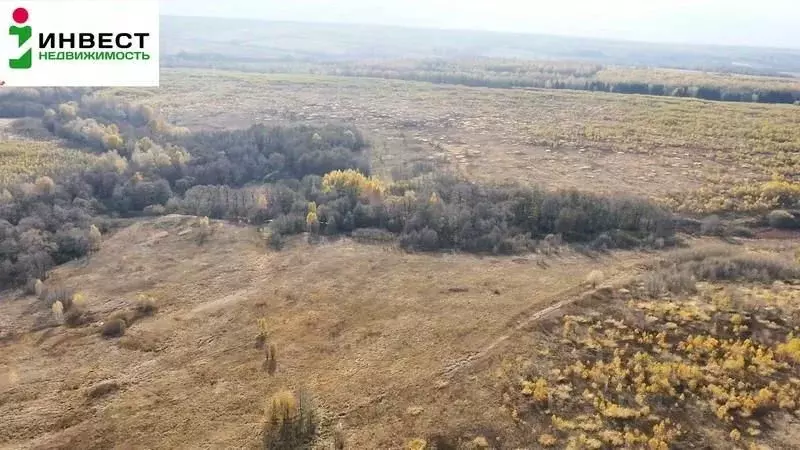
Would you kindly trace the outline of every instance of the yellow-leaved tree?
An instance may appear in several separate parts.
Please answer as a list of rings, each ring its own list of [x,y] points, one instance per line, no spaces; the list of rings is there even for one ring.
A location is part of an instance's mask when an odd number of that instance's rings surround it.
[[[386,189],[385,185],[378,179],[373,177],[368,177],[356,170],[351,169],[345,170],[338,170],[327,173],[323,178],[322,183],[323,192],[339,191],[349,193],[355,196],[368,199],[372,202],[381,202]]]
[[[315,202],[310,202],[308,208],[308,213],[306,217],[307,231],[315,234],[319,232],[320,225],[317,213],[317,206]]]

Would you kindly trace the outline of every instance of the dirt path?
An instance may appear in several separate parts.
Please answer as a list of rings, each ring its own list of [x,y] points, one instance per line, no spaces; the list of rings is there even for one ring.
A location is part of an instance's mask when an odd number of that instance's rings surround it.
[[[436,376],[438,380],[430,384],[430,386],[439,386],[449,384],[449,379],[487,357],[499,346],[537,321],[607,287],[618,285],[631,279],[642,273],[646,268],[646,264],[640,261],[619,266],[615,269],[612,276],[608,278],[597,288],[589,288],[583,283],[566,289],[549,298],[544,302],[538,302],[530,308],[521,312],[509,321],[507,328],[508,332],[496,338],[479,351],[472,353],[457,361],[448,365]],[[342,419],[358,410],[369,407],[382,401],[387,397],[387,393],[384,392],[337,414],[338,419]],[[550,305],[542,308],[542,303]]]
[[[557,294],[548,303],[551,305],[541,309],[536,309],[530,313],[521,313],[522,319],[513,321],[508,333],[498,337],[478,352],[473,353],[447,366],[441,373],[441,377],[450,378],[461,370],[471,366],[488,355],[491,351],[510,338],[533,323],[599,290],[594,288],[588,289],[583,285],[579,285],[567,289]],[[605,280],[600,289],[606,286],[612,286],[633,277],[643,269],[642,264],[637,263],[617,268],[613,276]]]

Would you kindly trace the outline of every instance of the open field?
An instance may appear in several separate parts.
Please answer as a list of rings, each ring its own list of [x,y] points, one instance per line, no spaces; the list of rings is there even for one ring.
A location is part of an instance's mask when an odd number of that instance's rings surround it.
[[[179,215],[139,222],[106,237],[102,250],[87,261],[71,263],[54,271],[48,283],[79,289],[93,320],[79,328],[55,327],[50,309],[35,297],[22,296],[0,302],[0,398],[2,448],[258,448],[264,397],[282,388],[305,388],[314,395],[324,421],[316,448],[329,448],[333,424],[342,422],[349,448],[402,448],[414,438],[464,440],[485,437],[493,448],[515,448],[547,434],[557,438],[560,449],[570,439],[625,436],[619,421],[594,415],[591,399],[564,402],[564,393],[603,388],[563,371],[566,383],[551,371],[594,360],[597,351],[609,353],[626,342],[623,324],[646,329],[657,342],[659,330],[665,329],[670,347],[689,331],[666,324],[677,321],[683,327],[699,326],[694,335],[753,337],[757,343],[768,329],[756,322],[786,314],[771,336],[774,350],[796,323],[797,285],[775,288],[742,285],[733,303],[711,284],[691,298],[675,296],[676,303],[640,300],[628,307],[633,292],[619,289],[632,284],[654,261],[654,254],[619,252],[593,259],[570,252],[513,259],[447,255],[412,255],[384,246],[361,245],[345,240],[310,247],[298,240],[282,252],[265,251],[254,229],[219,223],[203,248],[195,244],[196,218]],[[672,443],[713,442],[731,430],[724,420],[717,424],[701,399],[685,403],[688,412],[706,417],[703,428],[685,421],[688,415],[654,409],[650,419],[634,420],[635,428],[652,437],[650,425],[671,417],[667,431]],[[759,425],[741,426],[744,443],[754,441],[782,449],[792,438],[793,415],[759,413]],[[121,339],[100,337],[98,324],[116,311],[131,308],[138,293],[154,296],[159,311],[133,324]],[[277,372],[271,376],[263,368],[263,351],[255,347],[261,317],[265,319],[268,341],[277,345]],[[545,377],[552,405],[543,407],[523,389],[539,377]],[[745,246],[759,252],[793,255],[791,245],[750,240]],[[711,323],[742,325],[730,316],[741,313],[752,329],[710,331]],[[569,422],[584,413],[594,425],[576,429],[549,419],[554,414]],[[742,252],[744,248],[701,240],[692,243],[699,253],[705,248]],[[606,281],[596,290],[584,282],[589,271],[602,269]],[[791,370],[774,361],[773,370],[791,377]],[[736,442],[724,435],[717,448],[730,448]],[[683,427],[679,438],[671,434],[676,424]]]
[[[97,321],[130,305],[140,292],[155,296],[159,309],[154,317],[135,323],[120,340],[105,340],[89,328],[44,328],[53,318],[48,308],[31,296],[0,302],[0,388],[1,440],[6,448],[142,448],[255,447],[262,419],[263,397],[282,387],[308,387],[330,419],[340,417],[346,427],[351,448],[399,448],[407,440],[442,429],[481,424],[504,427],[512,424],[481,406],[491,392],[475,392],[463,397],[462,387],[441,377],[447,367],[483,349],[538,309],[587,291],[582,282],[590,271],[601,267],[610,276],[630,276],[647,256],[623,253],[594,260],[568,252],[559,256],[518,259],[414,255],[379,246],[358,245],[346,240],[314,247],[301,244],[283,252],[266,252],[253,229],[222,225],[203,248],[194,243],[193,218],[167,217],[131,226],[106,239],[102,251],[85,263],[72,263],[54,271],[49,282],[79,289]],[[266,318],[270,341],[278,345],[278,372],[273,378],[262,370],[263,352],[254,347],[258,318]],[[106,380],[114,380],[120,388],[103,398],[87,398],[87,389]]]
[[[777,173],[794,181],[800,170],[800,158],[794,149],[800,147],[800,116],[793,105],[763,105],[709,102],[685,99],[542,90],[516,91],[436,85],[415,82],[302,75],[261,74],[175,69],[165,70],[160,90],[114,90],[119,96],[155,106],[180,126],[219,128],[246,126],[254,122],[337,121],[356,124],[373,138],[375,171],[384,176],[414,161],[427,161],[454,168],[476,180],[539,183],[549,187],[588,187],[597,192],[621,192],[661,198],[676,194],[670,204],[678,210],[703,213],[769,208],[759,203],[760,185]],[[749,186],[752,191],[736,194],[735,188]]]

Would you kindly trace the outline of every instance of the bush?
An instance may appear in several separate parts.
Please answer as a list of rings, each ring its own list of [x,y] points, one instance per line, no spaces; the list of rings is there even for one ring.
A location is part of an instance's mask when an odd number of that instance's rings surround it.
[[[88,235],[89,247],[92,252],[99,251],[102,241],[102,236],[97,226],[93,224],[90,227]]]
[[[333,446],[334,450],[344,450],[346,446],[346,438],[343,426],[340,421],[335,427],[333,433]]]
[[[44,285],[42,281],[36,278],[29,280],[27,284],[25,289],[26,293],[30,295],[34,295],[37,297],[41,297],[43,289],[44,289]]]
[[[71,327],[77,327],[89,323],[92,319],[91,315],[86,311],[84,307],[76,304],[69,310],[64,314],[64,320],[65,324]]]
[[[771,212],[767,216],[767,221],[771,227],[781,229],[795,229],[800,228],[800,221],[795,215],[788,211],[784,210],[776,210]]]
[[[64,311],[70,310],[73,304],[73,299],[75,295],[75,291],[73,289],[62,286],[45,286],[42,290],[42,296],[39,297],[44,299],[45,303],[49,306],[56,302],[61,302],[63,306]]]
[[[114,319],[110,319],[104,323],[101,332],[102,336],[107,337],[119,337],[124,335],[127,326],[125,321],[123,319],[115,318]]]
[[[153,315],[157,310],[157,305],[155,299],[151,296],[143,294],[138,294],[136,302],[135,309],[140,315],[147,316]]]
[[[154,205],[150,205],[144,208],[143,211],[146,215],[151,216],[160,216],[166,214],[166,210],[165,206],[158,204]]]
[[[714,281],[742,281],[771,283],[777,280],[783,281],[800,278],[800,268],[796,265],[773,257],[751,254],[744,254],[728,257],[713,257],[700,262],[693,262],[686,268],[699,279]]]
[[[277,349],[275,344],[271,343],[266,348],[265,353],[264,368],[268,373],[270,375],[274,375],[276,371],[277,367],[277,363],[276,359],[277,355]]]
[[[725,227],[721,219],[717,216],[713,215],[701,221],[701,226],[700,230],[702,234],[716,236],[723,236],[725,229]]]
[[[387,243],[396,241],[397,238],[395,234],[385,230],[373,228],[364,228],[355,230],[352,232],[351,237],[358,242],[367,243]]]
[[[309,448],[317,433],[318,419],[310,399],[303,391],[297,398],[292,392],[284,390],[275,394],[267,401],[266,410],[266,420],[263,437],[263,449],[268,450],[291,450]]]
[[[681,293],[691,293],[695,291],[695,281],[737,281],[769,283],[800,278],[800,266],[790,261],[771,256],[739,251],[726,247],[721,246],[697,249],[690,249],[677,252],[664,261],[656,272],[649,275],[645,282],[647,292],[658,293],[664,292]]]
[[[696,292],[696,284],[694,279],[689,271],[671,268],[649,273],[644,276],[643,283],[646,294],[651,298],[659,298],[666,293],[679,294],[691,294]]]
[[[285,239],[283,235],[277,232],[272,231],[268,234],[266,239],[269,247],[275,250],[280,250],[284,247],[285,243]]]
[[[586,283],[592,287],[596,287],[600,284],[605,280],[605,276],[602,271],[596,270],[592,270],[594,271],[590,272],[586,279]]]
[[[56,321],[61,322],[64,318],[64,309],[63,305],[60,301],[56,301],[51,307],[54,317]]]

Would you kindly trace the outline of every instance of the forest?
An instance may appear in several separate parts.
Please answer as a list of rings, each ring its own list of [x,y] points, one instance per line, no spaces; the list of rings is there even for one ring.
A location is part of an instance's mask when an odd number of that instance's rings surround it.
[[[0,187],[0,285],[7,286],[45,278],[53,266],[89,254],[94,246],[91,226],[107,232],[110,218],[177,213],[243,221],[263,227],[268,244],[281,249],[286,236],[307,232],[310,239],[354,233],[368,237],[388,234],[408,250],[433,251],[442,249],[501,254],[524,252],[556,240],[604,248],[650,246],[661,247],[675,243],[671,214],[647,201],[635,198],[611,198],[572,190],[554,192],[512,185],[480,185],[443,172],[416,173],[412,179],[387,182],[370,175],[369,144],[358,130],[341,126],[253,126],[241,130],[193,132],[167,123],[148,106],[133,105],[97,95],[86,89],[9,89],[0,96],[1,116],[16,118],[12,126],[17,133],[58,140],[96,155],[92,162],[56,175],[17,180]]]
[[[168,67],[221,68],[247,71],[379,78],[494,88],[545,89],[564,89],[597,92],[695,98],[712,101],[788,104],[800,103],[800,83],[793,77],[763,77],[756,79],[741,74],[626,67],[614,67],[590,62],[552,61],[527,61],[497,58],[394,60],[372,60],[321,62],[309,62],[263,59],[242,57],[238,58],[214,54],[180,52],[166,57],[164,63]]]

